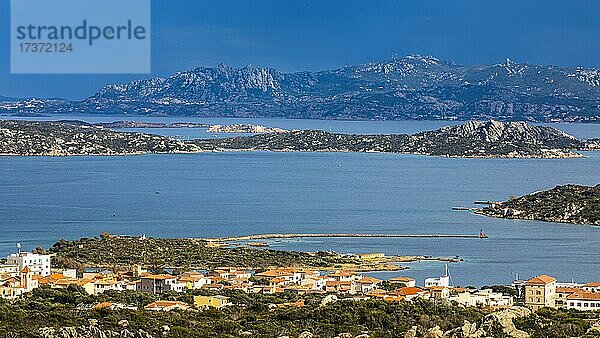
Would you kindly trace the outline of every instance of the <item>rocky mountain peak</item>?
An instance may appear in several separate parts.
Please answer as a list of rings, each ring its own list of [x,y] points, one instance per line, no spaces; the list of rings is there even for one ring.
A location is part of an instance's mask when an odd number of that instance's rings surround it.
[[[442,132],[455,137],[468,138],[480,141],[489,142],[515,141],[524,142],[529,142],[533,144],[543,144],[549,141],[560,141],[569,142],[576,141],[576,138],[554,128],[531,125],[525,122],[504,122],[493,120],[488,121],[470,121],[462,125],[445,127],[439,130]]]

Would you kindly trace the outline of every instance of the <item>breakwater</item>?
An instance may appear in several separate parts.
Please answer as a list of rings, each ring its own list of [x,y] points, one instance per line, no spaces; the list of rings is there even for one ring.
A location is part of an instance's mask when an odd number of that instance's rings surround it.
[[[476,239],[480,239],[480,235],[448,234],[367,234],[353,233],[343,234],[339,233],[335,234],[319,233],[314,233],[310,234],[264,234],[228,237],[208,238],[204,238],[204,240],[214,242],[222,242],[241,241],[254,240],[277,239],[302,238],[380,238],[455,238]]]

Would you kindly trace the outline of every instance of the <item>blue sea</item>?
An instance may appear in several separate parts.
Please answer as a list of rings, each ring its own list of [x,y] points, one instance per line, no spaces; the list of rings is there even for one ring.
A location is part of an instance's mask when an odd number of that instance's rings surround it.
[[[0,256],[13,252],[17,241],[26,249],[49,246],[61,238],[76,239],[85,236],[96,236],[102,231],[118,234],[166,237],[212,237],[280,232],[319,233],[478,234],[482,227],[490,239],[422,238],[323,238],[271,240],[271,248],[302,251],[331,250],[342,253],[382,252],[398,255],[460,256],[465,261],[449,265],[455,285],[508,284],[518,275],[523,278],[542,273],[553,275],[564,281],[600,280],[600,227],[487,218],[464,211],[452,211],[452,206],[473,206],[474,200],[505,200],[511,195],[520,195],[569,183],[592,185],[600,183],[600,152],[590,152],[580,159],[452,159],[407,155],[364,153],[306,153],[234,152],[181,155],[148,155],[121,157],[0,157]],[[185,121],[226,124],[242,122],[296,129],[316,128],[341,132],[369,133],[413,132],[438,128],[448,122],[381,121],[365,122],[258,119],[249,120],[107,117],[60,117],[94,122],[130,119],[174,122]],[[430,261],[405,264],[411,268],[400,272],[372,274],[380,277],[409,276],[421,280],[443,273],[443,263]],[[561,125],[554,126],[581,138],[600,137],[600,125]],[[144,131],[172,135],[194,132],[193,137],[213,137],[200,130],[151,130]]]

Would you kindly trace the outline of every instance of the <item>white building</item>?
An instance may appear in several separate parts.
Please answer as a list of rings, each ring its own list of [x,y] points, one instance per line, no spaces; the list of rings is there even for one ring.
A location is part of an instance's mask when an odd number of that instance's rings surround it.
[[[591,282],[581,286],[586,291],[592,293],[600,293],[600,282]]]
[[[450,285],[450,277],[447,264],[446,263],[445,269],[445,273],[443,276],[436,278],[429,278],[425,279],[425,286],[426,288],[433,287],[449,287]]]
[[[13,277],[18,276],[20,271],[18,265],[16,264],[1,264],[0,267],[0,275],[7,275]]]
[[[567,309],[575,309],[583,311],[591,311],[600,310],[600,294],[584,291],[573,293],[573,294],[567,297]]]
[[[474,291],[470,292],[468,291],[451,296],[449,300],[457,303],[464,306],[482,306],[492,308],[505,308],[513,306],[513,299],[511,296],[500,293],[496,293],[489,289],[483,289],[485,290]]]
[[[36,254],[28,252],[23,252],[19,250],[17,253],[11,254],[7,257],[7,265],[17,265],[20,271],[24,269],[25,267],[29,267],[30,271],[35,275],[48,276],[51,274],[50,265],[50,255],[44,255]]]

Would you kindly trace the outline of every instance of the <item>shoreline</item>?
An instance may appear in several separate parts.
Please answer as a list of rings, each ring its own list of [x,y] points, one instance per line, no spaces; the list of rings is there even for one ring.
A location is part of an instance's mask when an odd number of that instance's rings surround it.
[[[0,153],[0,157],[83,157],[87,156],[92,157],[118,157],[148,155],[189,155],[200,154],[241,153],[262,152],[277,153],[344,153],[367,154],[387,154],[400,155],[419,156],[436,158],[457,159],[548,159],[552,160],[557,159],[580,159],[588,157],[577,151],[600,151],[600,150],[573,150],[572,155],[566,156],[471,156],[449,155],[435,155],[423,153],[399,152],[369,151],[327,150],[291,150],[269,149],[215,149],[211,150],[203,150],[164,152],[135,152],[110,154],[104,153],[74,154],[27,154],[5,153]],[[148,134],[152,136],[158,134]]]
[[[570,225],[580,225],[598,228],[600,227],[600,225],[578,222],[573,222],[565,220],[564,221],[560,220],[550,220],[534,218],[516,217],[511,217],[495,215],[486,213],[480,210],[472,212],[473,214],[491,218],[510,220],[533,221],[548,223],[553,223],[561,225],[569,224]]]
[[[292,234],[282,234],[262,234],[241,236],[206,238],[192,238],[194,239],[203,240],[209,242],[233,242],[268,239],[309,238],[454,238],[477,239],[481,239],[479,235],[453,234],[371,234],[367,233],[363,234],[359,233],[332,233],[334,234],[320,233]]]

